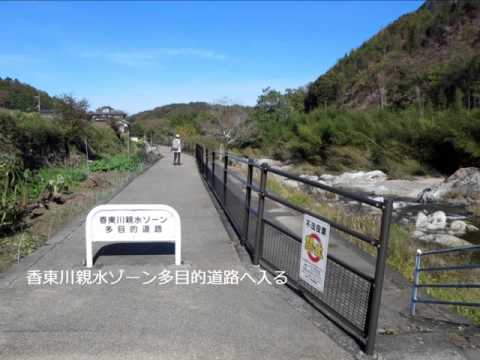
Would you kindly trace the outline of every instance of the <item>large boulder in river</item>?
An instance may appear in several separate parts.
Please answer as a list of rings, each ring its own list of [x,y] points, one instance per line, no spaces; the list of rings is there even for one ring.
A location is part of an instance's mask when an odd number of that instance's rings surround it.
[[[419,240],[428,243],[433,243],[442,245],[448,247],[468,246],[472,244],[467,241],[452,235],[448,234],[420,234],[417,238]]]
[[[267,158],[260,158],[259,160],[258,158],[256,162],[261,165],[262,164],[266,164],[269,166],[273,167],[277,167],[281,165],[282,163],[279,161],[273,159]]]
[[[425,213],[421,212],[420,211],[417,215],[416,222],[416,228],[419,229],[426,229],[427,226],[429,221],[428,222],[428,217]]]
[[[295,180],[289,179],[282,179],[282,184],[294,190],[300,190],[302,184],[299,182]]]
[[[383,172],[379,170],[364,172],[365,171],[352,172],[346,172],[342,174],[337,176],[326,174],[319,177],[319,179],[327,183],[334,185],[352,185],[360,183],[375,183],[384,181],[387,179],[387,175]]]
[[[437,211],[432,214],[428,216],[421,212],[418,213],[416,221],[416,226],[417,230],[422,231],[427,231],[434,232],[446,229],[447,225],[447,217],[444,211]]]
[[[425,242],[439,244],[450,247],[455,246],[471,245],[468,241],[464,240],[458,237],[464,235],[470,231],[478,231],[478,228],[461,220],[455,220],[448,224],[448,219],[444,211],[437,211],[432,214],[428,215],[423,212],[419,212],[417,216],[415,225],[416,225],[413,235],[417,240]]]
[[[441,211],[437,211],[435,212],[429,216],[429,222],[427,225],[427,229],[431,231],[433,231],[444,230],[447,226],[447,217],[445,212]]]
[[[467,231],[468,224],[465,222],[461,220],[456,220],[452,222],[449,227],[449,231],[452,235],[463,236]]]
[[[471,204],[480,200],[480,168],[470,167],[468,168],[462,168],[458,170],[452,175],[446,179],[443,183],[424,189],[419,196],[419,201],[424,202],[435,202],[446,201],[459,204]]]

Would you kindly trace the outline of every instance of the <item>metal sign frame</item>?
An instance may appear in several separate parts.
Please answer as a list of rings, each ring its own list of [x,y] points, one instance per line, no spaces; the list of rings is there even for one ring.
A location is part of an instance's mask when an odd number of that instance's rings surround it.
[[[86,231],[85,235],[86,247],[86,267],[90,269],[93,265],[93,242],[119,242],[123,243],[164,242],[174,243],[175,247],[175,265],[181,265],[181,221],[178,212],[170,206],[159,204],[108,204],[95,207],[89,213],[86,220]],[[150,236],[150,238],[142,239],[140,234],[137,238],[129,239],[113,239],[106,236],[104,237],[95,233],[93,221],[102,213],[113,212],[117,212],[126,211],[124,212],[143,213],[147,212],[158,213],[160,212],[169,214],[169,221],[173,222],[173,234],[158,233],[158,236]]]

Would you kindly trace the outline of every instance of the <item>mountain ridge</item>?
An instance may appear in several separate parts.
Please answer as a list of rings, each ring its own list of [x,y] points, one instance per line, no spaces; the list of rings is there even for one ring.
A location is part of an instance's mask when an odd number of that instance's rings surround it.
[[[469,0],[445,1],[429,0],[413,12],[402,16],[342,58],[330,69],[310,84],[305,102],[307,111],[322,106],[333,106],[350,109],[365,109],[375,107],[405,108],[413,104],[421,107],[430,106],[442,109],[460,101],[468,108],[480,106],[480,26],[480,2]]]

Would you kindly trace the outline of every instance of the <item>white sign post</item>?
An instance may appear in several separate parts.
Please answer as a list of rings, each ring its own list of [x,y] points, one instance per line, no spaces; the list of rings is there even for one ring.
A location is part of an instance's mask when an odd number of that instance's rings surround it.
[[[92,248],[94,242],[173,242],[175,246],[175,265],[181,265],[181,224],[179,215],[176,210],[169,206],[165,205],[154,205],[150,204],[140,205],[126,205],[108,204],[98,206],[92,209],[89,213],[86,220],[86,265],[89,269],[93,264],[93,257]]]
[[[330,233],[330,224],[306,214],[304,216],[301,253],[300,266],[300,270],[299,274],[301,279],[313,287],[320,292],[324,292],[324,286],[326,270],[328,246]]]

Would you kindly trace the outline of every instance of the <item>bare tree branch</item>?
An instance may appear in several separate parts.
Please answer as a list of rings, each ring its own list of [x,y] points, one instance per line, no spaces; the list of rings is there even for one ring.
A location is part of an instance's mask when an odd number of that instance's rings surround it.
[[[220,101],[212,105],[212,109],[209,114],[209,119],[202,124],[203,129],[206,134],[216,139],[223,145],[224,149],[228,149],[228,146],[236,142],[245,132],[248,128],[246,124],[248,117],[247,111],[239,105],[232,105],[225,101]]]

